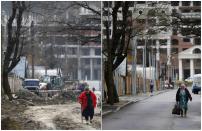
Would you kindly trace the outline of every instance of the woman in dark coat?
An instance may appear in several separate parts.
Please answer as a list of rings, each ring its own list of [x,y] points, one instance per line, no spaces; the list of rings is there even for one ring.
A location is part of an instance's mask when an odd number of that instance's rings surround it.
[[[183,118],[183,114],[186,118],[186,114],[188,109],[188,105],[187,105],[189,98],[191,102],[192,100],[192,99],[191,95],[188,90],[184,84],[181,84],[181,85],[176,94],[176,101],[179,105],[181,109],[181,113],[180,113]]]

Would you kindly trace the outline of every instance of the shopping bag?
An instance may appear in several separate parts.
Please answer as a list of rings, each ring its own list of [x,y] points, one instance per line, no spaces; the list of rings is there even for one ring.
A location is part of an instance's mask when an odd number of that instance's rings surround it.
[[[180,110],[181,110],[178,103],[177,102],[174,106],[174,108],[172,110],[172,114],[180,115]]]

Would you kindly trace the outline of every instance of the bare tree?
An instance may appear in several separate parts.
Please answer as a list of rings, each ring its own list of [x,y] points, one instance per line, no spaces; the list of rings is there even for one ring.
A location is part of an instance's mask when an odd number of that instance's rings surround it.
[[[3,70],[2,75],[3,89],[6,95],[8,96],[9,100],[12,100],[13,97],[12,96],[8,80],[8,73],[17,65],[20,60],[21,52],[22,54],[23,44],[24,44],[22,38],[21,40],[22,30],[22,23],[23,13],[25,12],[26,8],[25,2],[21,2],[20,1],[16,2],[12,2],[12,11],[7,23],[7,44],[6,42],[7,47],[5,53],[5,57],[3,63]],[[15,26],[16,28],[13,27]],[[14,22],[15,21],[17,22]]]
[[[169,26],[165,23],[163,21],[159,27],[159,28],[154,29],[153,26],[157,26],[159,25],[148,24],[145,22],[141,23],[141,22],[137,23],[139,17],[143,15],[143,11],[139,12],[139,15],[134,18],[132,16],[129,12],[129,7],[131,3],[132,2],[126,1],[127,2],[116,1],[118,2],[114,2],[114,6],[112,7],[107,7],[103,8],[103,14],[107,14],[108,15],[104,16],[107,20],[103,22],[106,29],[107,30],[102,32],[104,32],[106,36],[106,40],[103,40],[103,53],[106,58],[104,65],[104,78],[106,83],[107,89],[108,103],[112,104],[119,101],[118,95],[115,86],[113,77],[113,73],[115,69],[119,66],[126,57],[129,49],[130,40],[134,37],[137,36],[145,36],[154,35],[165,29],[166,26]],[[154,13],[149,14],[151,15],[163,18],[160,20],[168,22],[168,17],[164,17],[161,12],[158,11],[163,8],[162,7],[158,7],[154,5],[153,12],[152,10],[150,11]],[[112,34],[110,39],[110,30],[109,28],[111,24],[110,22],[112,22]],[[118,15],[121,13],[122,18],[120,20],[118,16]],[[137,13],[137,10],[133,9],[135,10],[131,13]],[[110,4],[107,1],[103,3]],[[148,17],[150,16],[146,16],[146,22]],[[111,20],[108,19],[111,18]]]

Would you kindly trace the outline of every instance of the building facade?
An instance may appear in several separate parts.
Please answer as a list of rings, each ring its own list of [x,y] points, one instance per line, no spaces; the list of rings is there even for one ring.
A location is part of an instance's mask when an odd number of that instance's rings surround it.
[[[174,23],[180,18],[181,25],[177,28],[176,27],[172,29],[172,34],[171,38],[172,50],[171,55],[172,53],[172,58],[173,66],[175,66],[176,72],[177,72],[179,76],[179,80],[183,80],[189,77],[191,77],[195,74],[200,74],[201,72],[201,20],[201,1],[172,1],[171,3],[172,13],[173,15],[172,20]],[[175,17],[176,15],[177,13],[177,18]]]
[[[30,66],[32,63],[32,59],[33,55],[31,53],[33,52],[34,56],[35,66],[44,66],[48,69],[49,67],[62,69],[63,76],[68,80],[101,80],[101,23],[100,16],[87,9],[80,6],[76,6],[70,10],[64,11],[58,10],[46,11],[46,8],[42,9],[34,10],[41,12],[37,14],[36,12],[25,13],[23,19],[23,27],[30,29],[26,35],[28,38],[24,47],[25,51],[24,54],[28,59]],[[3,25],[3,34],[6,34],[6,23],[9,13],[5,11],[2,16],[2,20],[5,21]],[[99,12],[100,2],[89,2],[89,6],[93,8]],[[62,2],[55,3],[62,6],[59,7],[63,7],[65,3],[68,6],[71,2],[62,3]],[[48,4],[44,2],[33,3],[33,1],[32,5],[39,4]],[[6,44],[6,35],[4,35],[5,41]],[[40,15],[40,13],[44,14],[44,16]]]

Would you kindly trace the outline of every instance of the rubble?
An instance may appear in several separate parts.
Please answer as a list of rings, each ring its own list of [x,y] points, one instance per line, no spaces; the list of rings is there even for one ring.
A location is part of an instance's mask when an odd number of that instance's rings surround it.
[[[96,110],[95,117],[94,121],[92,125],[87,125],[81,122],[80,113],[80,105],[77,101],[78,95],[79,97],[80,91],[78,90],[70,90],[66,89],[58,91],[52,95],[38,95],[25,89],[21,89],[14,94],[14,98],[11,102],[5,97],[7,96],[2,96],[2,100],[1,107],[2,107],[1,114],[2,114],[1,119],[1,129],[8,130],[10,129],[15,130],[24,130],[57,129],[66,129],[64,130],[75,129],[83,130],[90,129],[101,129],[101,115],[99,112],[100,108]]]

